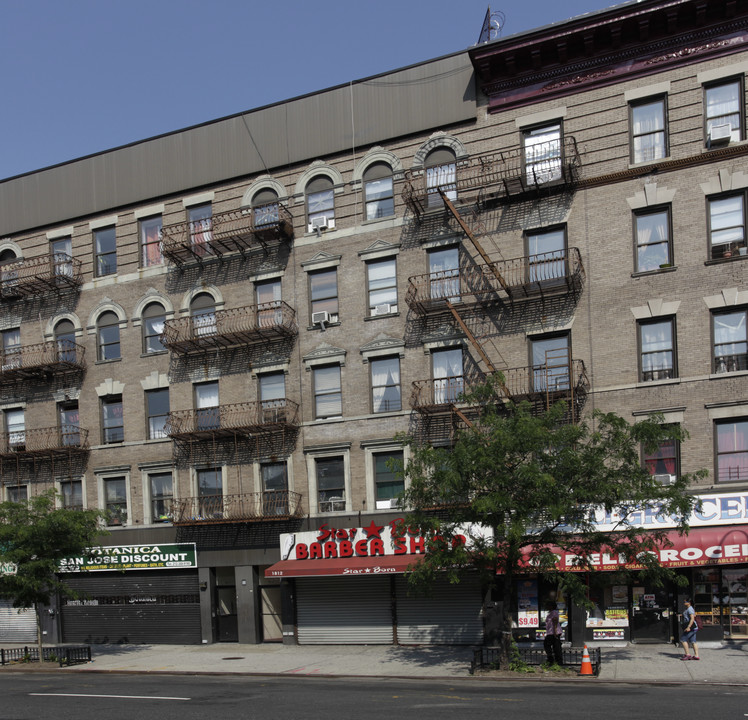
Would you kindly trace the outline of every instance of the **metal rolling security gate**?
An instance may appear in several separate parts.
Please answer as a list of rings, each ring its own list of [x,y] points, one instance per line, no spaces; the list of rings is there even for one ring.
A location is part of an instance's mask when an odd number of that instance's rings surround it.
[[[368,576],[364,577],[300,577],[296,579],[296,603],[298,644],[393,644],[472,644],[481,643],[483,638],[482,603],[481,589],[477,578],[468,576],[459,584],[451,585],[444,579],[437,581],[427,596],[407,596],[407,580],[402,576]]]
[[[14,608],[11,601],[4,600],[0,600],[0,643],[5,642],[36,642],[37,637],[36,618],[33,609],[20,609]]]
[[[63,600],[61,610],[63,642],[104,643],[201,644],[199,590],[197,569],[186,570],[109,572],[90,572],[64,576],[64,581],[79,594],[79,598]]]

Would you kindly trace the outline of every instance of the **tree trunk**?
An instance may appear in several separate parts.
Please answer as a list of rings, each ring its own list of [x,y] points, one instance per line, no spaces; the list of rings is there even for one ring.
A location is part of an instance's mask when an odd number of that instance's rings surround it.
[[[500,662],[501,669],[508,669],[512,654],[513,637],[512,636],[512,601],[513,595],[512,588],[514,580],[514,574],[511,567],[507,567],[503,578],[502,611],[503,614],[502,623]]]
[[[34,606],[36,618],[37,632],[37,645],[39,662],[43,663],[43,655],[42,612],[41,604],[37,602]]]

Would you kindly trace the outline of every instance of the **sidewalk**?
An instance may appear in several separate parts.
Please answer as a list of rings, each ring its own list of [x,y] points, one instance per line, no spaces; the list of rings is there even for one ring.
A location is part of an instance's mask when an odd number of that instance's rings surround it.
[[[303,646],[222,644],[178,646],[172,645],[92,645],[92,663],[64,668],[63,672],[104,672],[329,676],[416,678],[468,678],[472,651],[470,647],[428,646]],[[602,645],[602,666],[599,678],[569,678],[581,682],[674,683],[684,682],[748,685],[748,643],[703,647],[700,661],[680,661],[682,650],[665,644],[613,647]],[[519,676],[517,680],[532,679]]]

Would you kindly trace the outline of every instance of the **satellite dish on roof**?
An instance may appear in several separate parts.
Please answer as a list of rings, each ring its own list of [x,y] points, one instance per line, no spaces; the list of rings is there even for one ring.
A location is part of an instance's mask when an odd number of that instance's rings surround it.
[[[498,11],[492,12],[489,5],[484,20],[478,42],[478,44],[482,44],[493,41],[499,37],[507,19],[502,11]]]

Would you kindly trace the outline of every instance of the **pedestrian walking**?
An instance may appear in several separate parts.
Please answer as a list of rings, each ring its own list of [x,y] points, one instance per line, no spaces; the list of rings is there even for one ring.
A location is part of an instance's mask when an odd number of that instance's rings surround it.
[[[561,637],[563,633],[563,629],[560,622],[559,613],[555,602],[549,601],[546,606],[548,613],[545,620],[545,630],[544,647],[547,657],[548,664],[552,664],[563,665],[563,661]]]
[[[682,625],[683,631],[680,640],[684,650],[684,654],[680,660],[700,660],[699,656],[698,645],[696,639],[698,628],[696,621],[696,615],[690,599],[684,600],[685,609],[682,616]],[[693,649],[693,655],[689,651],[689,644]]]

